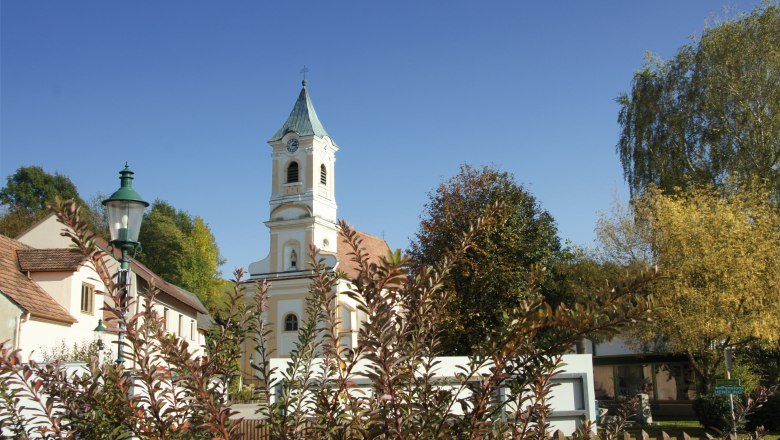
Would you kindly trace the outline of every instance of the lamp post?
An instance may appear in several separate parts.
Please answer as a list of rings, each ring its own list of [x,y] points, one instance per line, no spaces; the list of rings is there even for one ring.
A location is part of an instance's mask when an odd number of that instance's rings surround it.
[[[733,347],[729,346],[725,348],[725,364],[727,377],[730,381],[731,377],[733,366]],[[737,430],[734,406],[733,395],[732,393],[729,393],[729,397],[733,432],[734,437],[737,438]]]
[[[104,337],[106,329],[102,322],[102,319],[98,319],[98,324],[94,329],[96,344],[98,351],[98,366],[103,364],[104,351],[105,347],[104,341]]]
[[[120,173],[120,188],[107,199],[101,203],[107,207],[108,219],[111,239],[110,243],[112,247],[121,251],[119,278],[120,300],[118,307],[122,315],[119,323],[117,364],[121,364],[125,361],[123,348],[124,332],[124,323],[127,309],[129,255],[139,247],[138,237],[145,208],[149,206],[132,187],[133,173],[126,163],[124,169]]]

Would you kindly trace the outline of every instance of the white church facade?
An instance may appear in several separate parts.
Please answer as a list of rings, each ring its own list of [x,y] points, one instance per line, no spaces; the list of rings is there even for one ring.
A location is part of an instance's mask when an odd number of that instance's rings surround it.
[[[305,302],[312,274],[309,251],[310,245],[316,246],[327,267],[340,270],[349,278],[358,272],[350,260],[346,244],[340,238],[337,217],[335,166],[338,146],[325,130],[314,109],[304,80],[302,89],[287,120],[268,142],[272,149],[270,215],[265,223],[270,233],[270,249],[265,259],[249,264],[249,280],[266,280],[270,282],[268,318],[273,329],[268,342],[273,357],[287,357],[293,349],[299,327],[304,320]],[[358,330],[365,317],[356,307],[355,302],[344,293],[338,296],[337,319],[341,321],[340,342],[342,347],[351,348],[357,345]],[[365,250],[375,259],[388,253],[389,247],[383,239],[360,232]],[[348,289],[348,281],[344,279],[337,284],[338,292],[345,293]],[[248,372],[250,353],[245,360],[244,371]]]

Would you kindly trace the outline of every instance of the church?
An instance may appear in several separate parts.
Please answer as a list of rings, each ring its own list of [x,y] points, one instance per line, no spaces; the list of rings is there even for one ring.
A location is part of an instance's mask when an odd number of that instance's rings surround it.
[[[249,277],[251,281],[267,280],[270,284],[268,318],[272,331],[267,341],[273,357],[288,357],[294,347],[298,329],[304,319],[305,303],[312,274],[309,248],[313,243],[320,251],[320,258],[324,258],[326,267],[346,273],[346,279],[338,281],[337,318],[341,323],[340,345],[348,349],[356,346],[360,324],[366,320],[364,313],[358,310],[354,301],[346,295],[350,279],[357,275],[357,269],[350,259],[348,247],[339,234],[336,199],[335,170],[336,157],[339,147],[325,130],[316,113],[304,79],[301,91],[287,120],[268,141],[272,151],[270,213],[265,223],[270,233],[270,248],[266,258],[249,264]],[[374,261],[387,254],[390,248],[383,239],[359,231],[365,249]],[[249,372],[250,353],[245,358],[244,372]]]

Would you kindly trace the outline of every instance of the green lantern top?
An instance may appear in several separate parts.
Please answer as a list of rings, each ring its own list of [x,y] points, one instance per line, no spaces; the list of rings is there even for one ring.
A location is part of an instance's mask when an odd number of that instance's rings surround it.
[[[133,246],[137,243],[144,211],[149,204],[132,188],[133,173],[126,163],[125,167],[120,173],[121,187],[107,199],[102,202],[106,207],[112,244],[122,247]]]
[[[104,332],[106,331],[106,327],[103,325],[102,320],[103,319],[99,319],[97,327],[93,330],[96,332]]]
[[[116,201],[128,201],[142,203],[144,207],[148,207],[149,203],[143,200],[141,196],[132,187],[133,173],[129,168],[127,161],[124,168],[120,173],[120,188],[116,191],[107,199],[101,202],[104,205],[108,205],[109,202]]]

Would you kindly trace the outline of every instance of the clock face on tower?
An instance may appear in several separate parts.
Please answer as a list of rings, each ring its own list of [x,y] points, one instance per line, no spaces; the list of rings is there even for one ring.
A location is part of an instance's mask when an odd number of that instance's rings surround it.
[[[291,153],[294,153],[298,148],[298,140],[296,139],[290,139],[287,143],[287,151]]]

